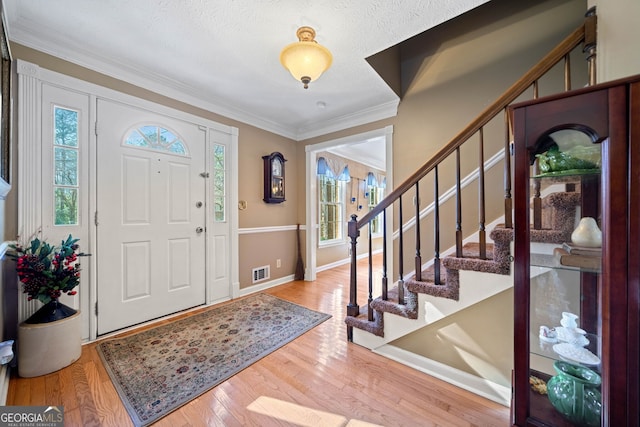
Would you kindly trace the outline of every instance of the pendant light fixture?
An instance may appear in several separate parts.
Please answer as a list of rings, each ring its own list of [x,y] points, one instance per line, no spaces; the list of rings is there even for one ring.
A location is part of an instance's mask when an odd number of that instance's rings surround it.
[[[315,41],[315,30],[307,26],[303,26],[298,29],[296,33],[299,41],[288,45],[282,51],[280,55],[280,61],[285,68],[290,72],[295,79],[301,81],[307,90],[309,83],[318,79],[330,66],[332,62],[332,55],[328,49]]]

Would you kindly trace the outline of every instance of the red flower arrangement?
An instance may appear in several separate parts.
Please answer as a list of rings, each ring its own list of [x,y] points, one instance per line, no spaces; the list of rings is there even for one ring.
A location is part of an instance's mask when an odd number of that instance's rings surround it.
[[[80,239],[73,239],[70,234],[67,239],[62,241],[58,248],[36,238],[31,241],[31,245],[26,248],[20,245],[10,245],[14,252],[8,252],[7,256],[17,261],[16,269],[19,279],[23,285],[23,292],[27,294],[29,300],[37,299],[44,304],[55,301],[64,293],[74,296],[77,292],[73,290],[80,282],[80,264],[77,257],[89,255],[82,253],[78,253],[79,246],[76,242]]]

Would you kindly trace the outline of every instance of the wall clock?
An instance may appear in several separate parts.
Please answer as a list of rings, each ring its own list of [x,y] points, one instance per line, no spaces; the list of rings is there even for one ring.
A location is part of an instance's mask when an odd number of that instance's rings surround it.
[[[264,196],[263,200],[267,203],[280,203],[285,201],[285,164],[286,160],[280,152],[274,152],[269,155],[263,156],[264,166]]]

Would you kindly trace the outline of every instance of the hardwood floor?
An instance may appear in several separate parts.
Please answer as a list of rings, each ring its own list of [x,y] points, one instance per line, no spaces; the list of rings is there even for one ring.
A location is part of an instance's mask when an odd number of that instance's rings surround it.
[[[319,273],[316,282],[296,281],[270,289],[265,292],[318,311],[332,314],[332,318],[325,322],[160,420],[154,426],[160,427],[193,426],[316,426],[320,427],[357,426],[509,426],[509,409],[408,367],[382,357],[346,340],[345,313],[349,293],[348,282],[349,272],[348,265]],[[69,367],[48,375],[29,379],[12,377],[6,405],[64,405],[65,426],[132,426],[131,421],[96,351],[96,342],[83,345],[82,357]],[[358,302],[362,304],[367,300],[363,292]]]

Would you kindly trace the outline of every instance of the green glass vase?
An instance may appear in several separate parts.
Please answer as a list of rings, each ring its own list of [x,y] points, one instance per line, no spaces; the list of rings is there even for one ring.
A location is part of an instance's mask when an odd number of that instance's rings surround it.
[[[548,381],[547,386],[548,398],[557,411],[561,413],[566,419],[579,426],[597,427],[601,425],[601,395],[599,388],[602,379],[596,372],[586,367],[572,364],[562,361],[557,361],[553,364],[557,374]]]

